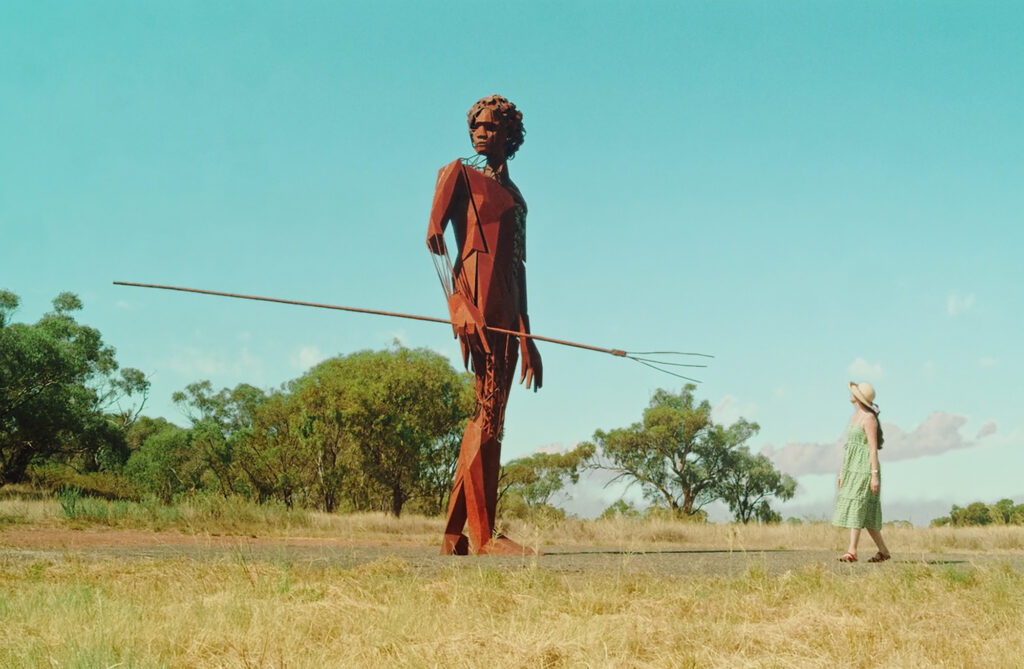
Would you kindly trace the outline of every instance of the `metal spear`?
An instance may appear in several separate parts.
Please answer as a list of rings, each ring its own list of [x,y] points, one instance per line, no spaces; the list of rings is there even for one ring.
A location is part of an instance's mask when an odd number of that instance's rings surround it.
[[[197,288],[115,280],[116,285],[167,290],[294,305],[336,310],[440,323],[451,324],[448,319],[421,315],[374,309],[320,303]],[[602,347],[551,337],[490,326],[485,326],[490,331],[588,350],[605,353],[620,357],[625,357],[668,374],[692,381],[698,381],[661,368],[654,365],[669,365],[683,367],[706,367],[706,365],[676,363],[634,357],[638,355],[680,355],[713,358],[714,356],[702,353],[666,351],[634,353],[619,349]]]

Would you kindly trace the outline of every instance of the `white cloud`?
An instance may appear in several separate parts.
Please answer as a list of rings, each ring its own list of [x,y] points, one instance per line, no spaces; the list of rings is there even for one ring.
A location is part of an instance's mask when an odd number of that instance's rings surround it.
[[[922,371],[925,375],[932,376],[937,372],[937,366],[935,362],[931,360],[927,360],[922,366]]]
[[[777,449],[772,444],[766,444],[760,451],[771,459],[780,470],[794,476],[801,476],[807,474],[818,474],[836,471],[841,463],[843,443],[840,439],[831,443],[803,443],[791,442],[782,447]]]
[[[262,370],[263,368],[262,361],[251,353],[247,347],[244,347],[239,351],[237,360],[233,364],[233,370],[235,373],[250,372],[254,375],[254,379],[262,377]]]
[[[990,421],[983,426],[978,432],[975,439],[979,440],[983,438],[992,434],[996,433],[997,429],[997,425],[994,421]]]
[[[232,355],[222,352],[202,350],[196,347],[185,347],[174,352],[168,360],[158,363],[159,366],[185,377],[198,378],[207,378],[228,374],[258,378],[262,375],[263,367],[262,361],[251,353],[247,347],[242,347]]]
[[[616,474],[610,471],[589,469],[582,472],[578,483],[568,485],[564,490],[564,499],[557,504],[569,513],[578,517],[589,518],[597,517],[620,498],[638,508],[644,508],[649,504],[643,497],[641,486],[635,484],[631,485],[628,479],[615,479]]]
[[[875,380],[882,378],[883,374],[883,370],[880,363],[870,363],[863,358],[857,357],[848,367],[848,371],[851,378],[861,379],[865,378]]]
[[[569,448],[564,447],[561,443],[556,442],[537,447],[532,452],[532,454],[540,453],[551,454],[558,454],[565,453],[575,448],[576,444]]]
[[[984,356],[979,359],[978,364],[982,367],[994,367],[998,365],[999,361],[998,359],[993,357],[988,356]]]
[[[735,396],[727,395],[712,408],[712,418],[716,423],[724,425],[729,425],[742,418],[752,421],[757,412],[757,406],[750,403],[741,404]]]
[[[226,372],[228,368],[226,361],[216,354],[198,349],[194,347],[187,347],[176,352],[165,362],[161,363],[159,367],[164,367],[182,376],[190,377],[199,376],[204,377],[215,376]]]
[[[996,423],[990,422],[981,428],[973,440],[963,436],[960,431],[968,420],[965,416],[935,411],[920,425],[908,433],[895,424],[883,422],[884,437],[883,460],[896,461],[935,455],[952,450],[971,448],[997,431]],[[842,460],[843,439],[828,443],[789,443],[779,449],[770,444],[763,447],[761,452],[773,460],[780,470],[795,476],[836,472]]]
[[[896,425],[883,423],[886,434],[885,440],[886,460],[901,460],[938,454],[946,451],[974,447],[980,439],[996,432],[996,423],[988,422],[983,430],[984,435],[973,440],[964,438],[960,433],[961,428],[967,423],[967,417],[941,412],[933,412],[925,421],[911,432],[905,432]]]
[[[962,294],[957,291],[952,291],[947,298],[947,313],[950,317],[954,317],[971,309],[976,301],[974,293]]]
[[[316,345],[308,345],[300,348],[298,352],[290,356],[290,361],[293,366],[303,371],[307,370],[327,358]]]

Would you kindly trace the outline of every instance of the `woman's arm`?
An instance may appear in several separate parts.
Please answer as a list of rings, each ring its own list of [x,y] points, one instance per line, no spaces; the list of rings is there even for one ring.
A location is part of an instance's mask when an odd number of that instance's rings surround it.
[[[878,451],[877,430],[878,425],[877,416],[870,415],[864,419],[863,426],[866,434],[869,450],[869,458],[871,470],[870,488],[872,492],[878,494],[880,487]]]

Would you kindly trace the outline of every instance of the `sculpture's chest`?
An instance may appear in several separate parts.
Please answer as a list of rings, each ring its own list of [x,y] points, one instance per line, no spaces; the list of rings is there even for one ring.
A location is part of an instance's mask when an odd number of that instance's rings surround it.
[[[467,168],[467,240],[466,251],[475,251],[489,255],[498,264],[522,262],[524,253],[526,206],[517,200],[510,191],[494,180],[473,169]]]

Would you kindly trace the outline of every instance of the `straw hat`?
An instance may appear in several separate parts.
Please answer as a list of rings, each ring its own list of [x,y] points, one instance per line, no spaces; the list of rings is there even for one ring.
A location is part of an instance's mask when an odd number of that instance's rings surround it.
[[[855,398],[870,409],[873,406],[876,394],[874,387],[870,383],[866,382],[856,383],[852,381],[848,383],[850,391]]]

